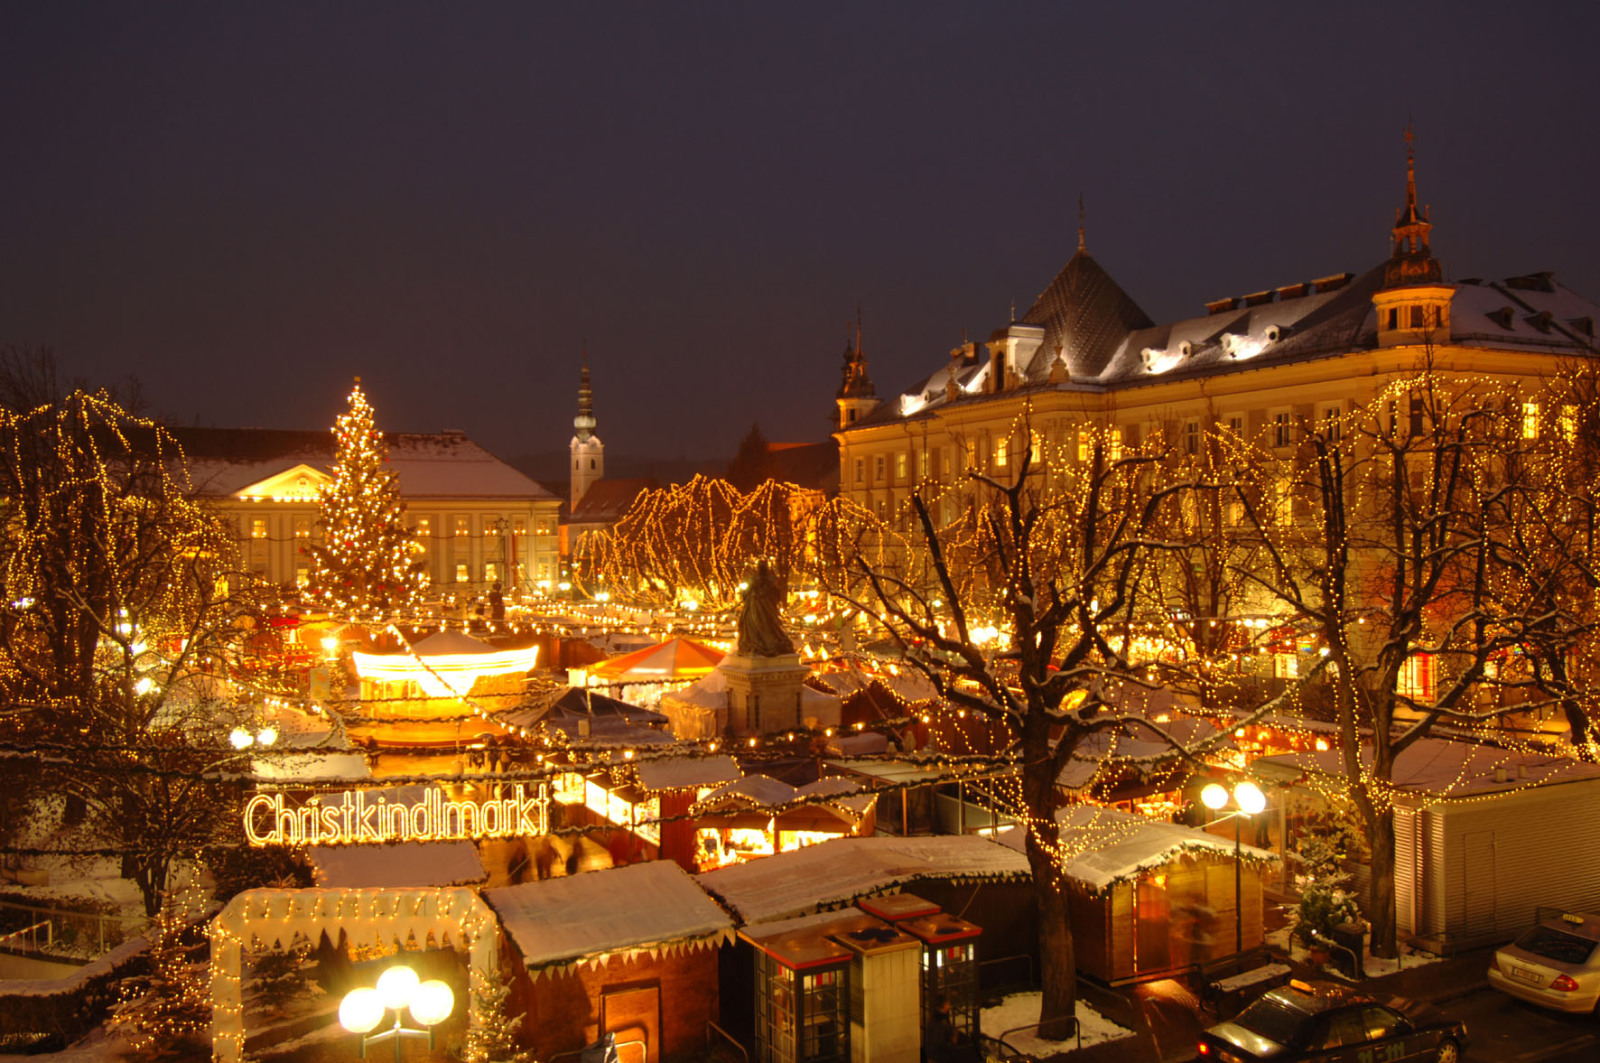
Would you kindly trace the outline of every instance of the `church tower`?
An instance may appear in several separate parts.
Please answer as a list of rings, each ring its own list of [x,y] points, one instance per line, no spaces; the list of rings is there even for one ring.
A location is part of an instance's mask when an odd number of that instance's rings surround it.
[[[577,415],[574,419],[575,434],[570,443],[571,465],[571,509],[575,511],[580,501],[592,485],[604,477],[604,444],[594,432],[597,423],[593,412],[587,355],[585,351],[580,380]]]
[[[842,383],[836,394],[837,410],[835,426],[838,431],[847,429],[878,404],[874,386],[868,374],[866,357],[862,348],[862,332],[859,308],[852,343],[847,327],[847,343],[843,357]]]
[[[1442,266],[1433,255],[1430,244],[1431,223],[1427,208],[1418,209],[1415,174],[1413,134],[1409,128],[1405,133],[1408,146],[1406,202],[1399,210],[1392,232],[1392,254],[1385,266],[1383,287],[1372,296],[1377,312],[1378,345],[1383,347],[1430,342],[1446,343],[1450,337],[1449,311],[1454,287],[1443,282]]]

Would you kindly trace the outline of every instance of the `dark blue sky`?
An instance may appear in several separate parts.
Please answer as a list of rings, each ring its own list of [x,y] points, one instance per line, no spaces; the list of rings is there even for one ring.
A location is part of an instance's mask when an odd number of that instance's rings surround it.
[[[53,347],[67,371],[98,381],[138,375],[158,410],[187,423],[313,428],[330,426],[353,374],[364,376],[385,429],[428,431],[460,426],[503,455],[564,449],[571,430],[580,344],[590,346],[600,432],[611,452],[729,456],[753,419],[775,440],[824,436],[847,322],[863,303],[871,371],[884,394],[937,367],[965,329],[982,337],[1032,300],[1074,250],[1078,192],[1086,197],[1090,251],[1157,320],[1194,314],[1210,299],[1370,265],[1382,258],[1404,180],[1403,125],[1416,122],[1421,197],[1433,207],[1436,249],[1450,277],[1550,270],[1582,293],[1600,298],[1598,14],[1582,4],[712,4],[138,4],[84,5],[53,0],[0,12],[0,342]]]

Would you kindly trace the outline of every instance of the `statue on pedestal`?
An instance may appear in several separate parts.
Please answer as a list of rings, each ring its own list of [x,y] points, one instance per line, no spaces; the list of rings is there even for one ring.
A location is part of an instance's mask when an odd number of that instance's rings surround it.
[[[783,594],[783,589],[765,560],[761,560],[748,580],[737,625],[736,655],[747,657],[774,657],[791,655],[796,652],[792,641],[783,629],[778,612]]]

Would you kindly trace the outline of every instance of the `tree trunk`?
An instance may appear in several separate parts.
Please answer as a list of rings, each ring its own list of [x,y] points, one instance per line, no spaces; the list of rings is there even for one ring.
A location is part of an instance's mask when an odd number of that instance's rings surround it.
[[[1038,912],[1042,998],[1039,1035],[1046,1040],[1063,1040],[1070,1034],[1067,1021],[1075,1015],[1076,989],[1075,947],[1071,925],[1069,896],[1060,883],[1055,861],[1041,850],[1039,856],[1034,856],[1038,847],[1030,837],[1028,848]]]
[[[1368,838],[1371,851],[1370,899],[1367,913],[1372,925],[1370,948],[1372,956],[1394,958],[1398,953],[1396,902],[1394,879],[1396,860],[1394,833],[1394,815],[1392,807],[1385,805],[1381,810],[1377,810],[1369,822]]]

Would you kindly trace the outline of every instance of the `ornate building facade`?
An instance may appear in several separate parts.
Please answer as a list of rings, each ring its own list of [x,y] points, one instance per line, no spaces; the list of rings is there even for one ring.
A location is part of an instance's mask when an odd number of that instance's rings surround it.
[[[1405,197],[1392,230],[1392,256],[1361,273],[1340,272],[1207,303],[1205,315],[1167,323],[1155,323],[1088,252],[1080,225],[1078,250],[1023,316],[994,331],[986,343],[971,342],[953,349],[946,363],[905,392],[878,400],[858,346],[848,351],[836,418],[842,492],[885,518],[899,513],[914,490],[955,483],[971,469],[1004,478],[1025,446],[1066,461],[1086,455],[1086,429],[1097,429],[1129,446],[1157,432],[1172,445],[1194,447],[1212,428],[1225,427],[1288,452],[1308,425],[1351,410],[1427,360],[1443,371],[1503,379],[1527,390],[1529,416],[1538,416],[1538,382],[1572,359],[1597,353],[1594,331],[1600,308],[1542,272],[1495,281],[1469,277],[1450,283],[1431,247],[1431,222],[1417,201],[1414,165],[1409,159]]]

